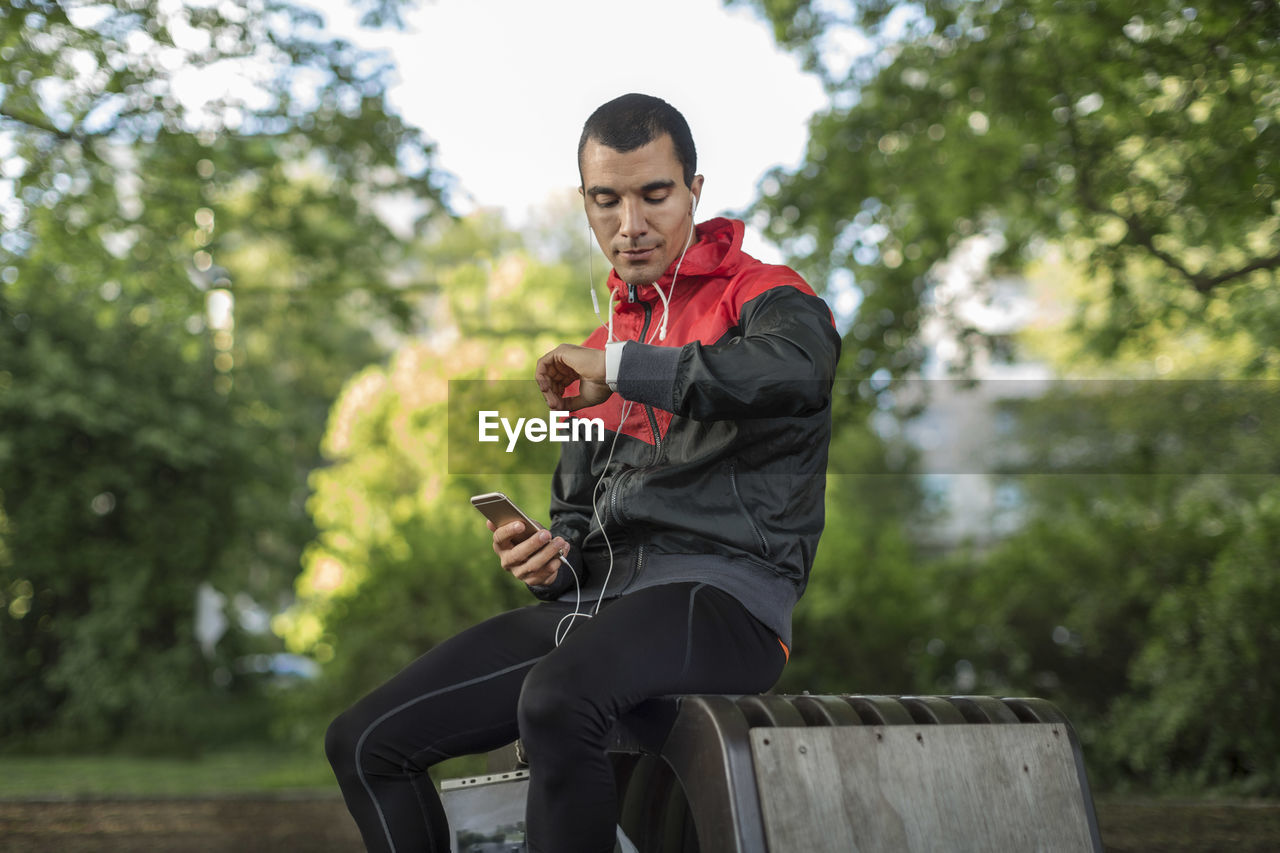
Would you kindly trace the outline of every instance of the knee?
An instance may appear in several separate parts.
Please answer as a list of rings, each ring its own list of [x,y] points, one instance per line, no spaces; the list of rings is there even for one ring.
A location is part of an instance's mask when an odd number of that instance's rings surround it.
[[[326,755],[331,766],[339,778],[355,772],[357,760],[356,754],[360,733],[354,720],[352,712],[348,710],[339,715],[331,722],[326,731],[324,743]]]
[[[534,668],[524,682],[517,709],[517,720],[521,738],[531,758],[549,750],[561,751],[574,745],[594,743],[602,738],[610,729],[611,723],[590,690],[577,686],[568,672],[552,666],[544,667],[540,664]]]
[[[548,734],[552,735],[566,723],[568,697],[563,689],[550,678],[538,677],[538,670],[536,666],[525,681],[519,699],[517,710],[517,720],[521,738],[527,743]]]

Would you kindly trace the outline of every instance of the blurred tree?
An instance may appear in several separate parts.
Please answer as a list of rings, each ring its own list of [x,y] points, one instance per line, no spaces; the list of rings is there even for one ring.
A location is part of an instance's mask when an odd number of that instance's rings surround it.
[[[1275,536],[1278,407],[1274,381],[1183,379],[1171,369],[1166,378],[1057,382],[1042,398],[1007,399],[1003,480],[1019,497],[1022,527],[988,550],[958,550],[927,569],[938,636],[933,656],[917,659],[929,690],[1033,693],[1059,702],[1081,734],[1096,781],[1105,786],[1127,785],[1188,790],[1213,785],[1251,794],[1280,791],[1280,746],[1268,722],[1280,709],[1280,698],[1258,668],[1278,647],[1273,624]],[[1180,339],[1145,329],[1146,346],[1106,367],[1109,374],[1152,375],[1151,351],[1169,360]],[[1234,348],[1209,348],[1183,363],[1180,373],[1232,375],[1241,361]]]
[[[387,366],[371,366],[351,380],[332,409],[323,447],[328,464],[312,474],[313,495],[307,505],[319,533],[305,555],[296,604],[273,625],[296,652],[309,654],[326,664],[317,692],[293,721],[300,737],[314,737],[314,725],[382,681],[436,643],[501,610],[534,601],[521,584],[499,569],[483,519],[469,504],[469,495],[496,490],[505,492],[535,518],[548,521],[549,479],[559,451],[554,444],[538,444],[510,456],[497,444],[492,454],[472,455],[462,443],[478,451],[473,398],[509,416],[545,416],[546,408],[531,378],[536,358],[562,341],[583,340],[596,323],[584,286],[585,263],[576,258],[550,263],[534,259],[495,215],[480,212],[448,226],[421,247],[420,261],[435,272],[441,288],[431,299],[432,335],[400,346]],[[577,211],[567,211],[562,230],[577,229]]]
[[[1278,641],[1274,625],[1275,477],[1163,468],[1134,452],[1125,474],[1071,474],[1067,464],[1051,475],[1021,476],[1029,520],[1020,530],[985,551],[958,551],[927,567],[938,647],[929,658],[918,658],[919,675],[929,691],[1040,695],[1059,703],[1076,725],[1099,785],[1194,789],[1209,783],[1253,794],[1280,790],[1276,769],[1280,748],[1270,724],[1280,705],[1272,684],[1258,670]],[[1180,409],[1179,400],[1150,393],[1137,399],[1118,395],[1095,399],[1097,415],[1107,410],[1129,413],[1140,407],[1171,416]],[[1196,421],[1228,426],[1231,418],[1206,409]],[[1063,406],[1080,407],[1080,400],[1062,399]],[[1045,438],[1062,438],[1062,431],[1050,431]]]
[[[1008,437],[1013,483],[1032,522],[985,560],[970,563],[975,608],[993,615],[983,627],[975,618],[966,633],[989,640],[979,655],[986,673],[1049,691],[1075,710],[1095,765],[1109,783],[1191,789],[1212,785],[1249,793],[1280,791],[1280,747],[1268,722],[1280,712],[1280,698],[1257,669],[1276,648],[1277,635],[1268,609],[1275,598],[1275,474],[1280,468],[1280,411],[1273,374],[1257,379],[1236,379],[1255,370],[1257,343],[1247,321],[1231,323],[1226,306],[1220,305],[1202,322],[1151,324],[1135,330],[1108,358],[1100,358],[1077,329],[1047,321],[1024,336],[1026,347],[1061,372],[1085,379],[1055,384],[1045,398],[1007,403],[1017,433]],[[1065,265],[1031,275],[1040,299],[1087,298],[1088,274]],[[962,571],[950,587],[956,594],[970,575]]]
[[[1131,669],[1133,692],[1117,701],[1114,716],[1117,725],[1105,735],[1106,754],[1121,758],[1129,775],[1189,787],[1226,786],[1250,795],[1280,793],[1280,737],[1273,722],[1280,710],[1280,692],[1269,668],[1280,652],[1280,633],[1274,616],[1280,611],[1280,577],[1274,569],[1280,549],[1280,489],[1270,482],[1261,497],[1253,501],[1229,500],[1218,513],[1195,513],[1189,521],[1211,537],[1220,530],[1221,547],[1190,573],[1187,582],[1159,589],[1151,614],[1151,630]]]
[[[806,161],[794,172],[777,170],[764,181],[760,207],[773,234],[820,279],[851,273],[864,297],[852,326],[847,361],[865,374],[883,367],[896,377],[918,365],[923,353],[915,333],[932,297],[931,270],[967,235],[988,231],[1004,238],[994,273],[1020,268],[1048,242],[1064,242],[1089,266],[1097,301],[1078,306],[1093,349],[1105,355],[1146,324],[1197,322],[1248,330],[1255,338],[1253,371],[1275,369],[1277,356],[1270,344],[1280,328],[1275,272],[1280,266],[1280,72],[1276,62],[1280,7],[1271,0],[1190,3],[1156,0],[1118,5],[1085,0],[928,0],[912,3],[889,0],[737,0],[757,7],[773,25],[779,43],[798,52],[827,85],[833,105],[813,119]],[[970,346],[985,341],[976,329],[960,325],[959,334]]]
[[[829,88],[831,107],[813,119],[805,163],[767,176],[756,213],[799,265],[815,279],[858,288],[863,296],[847,338],[844,367],[860,391],[884,389],[922,365],[921,323],[930,314],[950,319],[962,343],[1004,354],[1029,343],[1064,373],[1077,377],[1274,379],[1280,364],[1273,342],[1280,329],[1280,126],[1279,7],[1271,1],[1113,4],[1051,0],[845,0],[749,0]],[[1272,732],[1278,697],[1257,668],[1276,648],[1268,607],[1274,602],[1274,397],[1271,384],[1097,383],[1057,387],[1044,399],[1010,403],[1007,443],[1024,525],[1002,542],[922,566],[923,580],[886,582],[890,601],[914,600],[919,610],[893,605],[914,636],[928,629],[926,647],[888,652],[913,667],[916,684],[931,691],[1029,692],[1055,699],[1071,714],[1088,745],[1086,755],[1105,784],[1165,785],[1218,784],[1253,792],[1278,790],[1280,752]],[[981,233],[998,249],[988,275],[1028,274],[1071,319],[1015,341],[984,334],[939,302],[939,266],[968,238]]]
[[[196,587],[204,580],[275,607],[288,594],[303,546],[314,534],[304,510],[307,472],[316,464],[325,412],[345,380],[418,322],[412,309],[433,287],[422,270],[410,271],[406,237],[386,224],[383,206],[392,200],[417,212],[416,233],[443,207],[444,182],[420,133],[394,115],[386,103],[386,66],[379,58],[322,37],[319,17],[289,3],[208,4],[131,0],[113,3],[0,0],[0,276],[4,315],[0,323],[0,479],[6,520],[0,578],[9,609],[0,615],[2,659],[27,663],[0,672],[0,692],[27,697],[0,735],[57,729],[70,738],[109,740],[124,730],[160,732],[143,706],[162,693],[196,697],[247,643],[235,616],[215,661],[195,659],[192,626]],[[182,660],[156,678],[164,660]]]
[[[58,731],[81,743],[104,743],[130,731],[176,741],[208,693],[213,662],[203,660],[192,632],[196,584],[217,575],[229,541],[241,534],[235,504],[237,483],[252,478],[253,435],[237,425],[229,399],[215,391],[211,349],[206,341],[183,342],[179,333],[159,334],[124,317],[104,320],[93,307],[35,295],[20,314],[0,304],[0,466],[8,521],[0,570],[0,690],[0,730],[6,738]]]
[[[865,402],[855,394],[837,395],[833,404],[833,433],[828,466],[825,525],[809,583],[793,615],[793,653],[776,689],[782,692],[907,694],[918,691],[915,660],[935,628],[924,602],[928,595],[920,548],[910,535],[910,523],[926,520],[918,479],[911,475],[917,460],[901,440],[882,437],[871,426]]]

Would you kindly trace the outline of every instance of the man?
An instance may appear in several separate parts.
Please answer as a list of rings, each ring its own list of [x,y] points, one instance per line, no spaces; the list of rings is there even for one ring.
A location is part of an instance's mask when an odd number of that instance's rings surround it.
[[[615,301],[609,320],[581,346],[562,344],[539,360],[534,376],[549,406],[604,420],[614,434],[608,441],[567,443],[552,482],[551,529],[520,541],[521,522],[490,529],[501,566],[528,586],[541,603],[494,617],[440,644],[334,721],[325,748],[369,850],[448,850],[448,826],[426,769],[445,758],[493,749],[521,737],[531,767],[526,823],[530,851],[612,851],[618,818],[614,777],[604,746],[616,718],[648,697],[684,693],[755,693],[772,687],[786,662],[791,611],[804,588],[822,527],[831,386],[840,345],[829,310],[797,274],[786,267],[764,265],[741,252],[742,222],[715,219],[695,227],[694,214],[703,183],[690,130],[680,113],[660,99],[632,94],[604,104],[585,122],[578,154],[587,219],[613,268],[608,282]]]

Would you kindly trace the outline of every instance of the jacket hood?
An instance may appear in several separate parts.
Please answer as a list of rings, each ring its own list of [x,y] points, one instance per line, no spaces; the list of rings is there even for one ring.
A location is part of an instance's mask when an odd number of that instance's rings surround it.
[[[718,217],[695,226],[696,241],[686,252],[682,261],[677,257],[656,283],[665,289],[670,285],[675,268],[679,263],[679,277],[682,282],[691,277],[731,277],[743,267],[751,263],[752,259],[741,251],[745,225],[741,220]],[[614,301],[626,299],[627,285],[612,269],[607,280]],[[645,300],[657,298],[653,284],[637,286],[637,296]]]

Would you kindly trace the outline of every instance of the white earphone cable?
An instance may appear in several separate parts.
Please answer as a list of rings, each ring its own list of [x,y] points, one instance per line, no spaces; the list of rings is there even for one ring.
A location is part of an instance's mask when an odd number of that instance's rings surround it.
[[[692,200],[690,215],[690,227],[686,242],[673,272],[672,282],[668,291],[664,294],[657,282],[654,282],[654,287],[663,303],[663,315],[658,336],[659,341],[664,341],[666,336],[670,311],[670,299],[673,295],[681,266],[687,252],[692,245],[695,232],[696,211],[698,200],[695,195]],[[652,332],[649,339],[644,343],[652,343]]]
[[[598,614],[614,569],[615,559],[612,546],[599,514],[599,488],[606,476],[620,435],[634,403],[628,400],[624,404],[618,428],[615,432],[606,461],[602,467],[601,474],[592,489],[592,520],[604,539],[609,559],[609,565],[594,608],[590,614],[581,611],[582,595],[580,575],[565,557],[560,558],[563,564],[568,567],[574,579],[576,594],[574,611],[563,617],[556,626],[554,640],[557,648],[572,629],[575,618],[589,618]],[[674,292],[681,266],[687,252],[692,245],[696,227],[695,221],[698,199],[694,195],[690,212],[690,226],[685,245],[674,269],[670,288],[665,294],[655,280],[654,286],[663,304],[663,317],[657,333],[659,340],[665,340],[670,309],[670,299]],[[607,342],[613,342],[613,312],[611,304],[607,326],[601,315],[598,299],[595,291],[592,258],[594,251],[593,245],[588,251],[589,285],[594,311],[601,325],[607,328]],[[654,332],[651,331],[646,344],[652,342]],[[588,230],[594,239],[594,232],[588,222]]]

